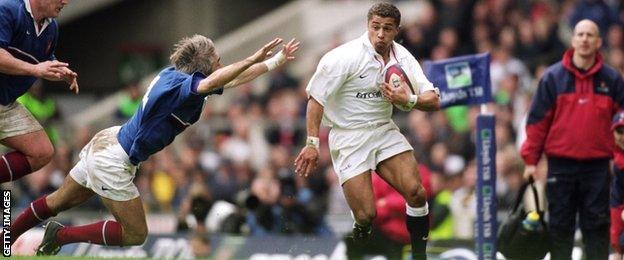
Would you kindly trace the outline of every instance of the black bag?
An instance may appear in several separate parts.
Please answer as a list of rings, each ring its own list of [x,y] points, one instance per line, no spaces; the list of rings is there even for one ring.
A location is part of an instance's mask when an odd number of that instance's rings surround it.
[[[524,183],[518,192],[514,208],[507,219],[499,226],[497,250],[502,253],[507,259],[543,259],[548,252],[550,244],[546,222],[544,220],[544,211],[540,209],[538,194],[534,184],[532,176],[528,182]],[[536,206],[536,211],[540,216],[539,229],[535,230],[528,230],[524,228],[522,223],[528,213],[524,211],[523,199],[525,192],[530,185],[533,192]]]

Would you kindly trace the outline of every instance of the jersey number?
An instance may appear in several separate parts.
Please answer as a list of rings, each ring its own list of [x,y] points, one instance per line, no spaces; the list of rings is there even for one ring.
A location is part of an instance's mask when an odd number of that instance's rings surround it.
[[[153,87],[160,78],[160,76],[156,76],[151,82],[147,90],[146,91],[142,100],[142,109],[144,109],[147,102],[148,102],[148,98],[151,91]]]

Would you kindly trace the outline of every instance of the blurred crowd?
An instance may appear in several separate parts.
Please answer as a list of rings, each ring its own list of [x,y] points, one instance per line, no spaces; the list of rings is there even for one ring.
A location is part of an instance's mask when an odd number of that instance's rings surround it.
[[[301,178],[294,173],[293,160],[306,138],[305,124],[306,83],[314,68],[301,77],[291,76],[287,67],[270,72],[269,88],[264,92],[252,91],[254,82],[232,91],[234,97],[225,110],[214,109],[210,101],[221,97],[209,97],[202,119],[178,138],[174,144],[142,163],[135,179],[148,211],[177,215],[179,231],[190,230],[202,233],[222,232],[258,236],[270,234],[309,234],[327,236],[335,234],[328,223],[328,216],[349,214],[332,166],[327,144],[328,129],[322,129],[319,167],[309,178]],[[604,42],[602,52],[606,62],[624,74],[624,5],[618,0],[545,0],[520,1],[502,0],[435,0],[423,2],[422,9],[412,13],[404,10],[403,17],[416,17],[415,22],[403,25],[399,41],[420,61],[443,59],[459,55],[490,52],[493,102],[488,109],[496,114],[497,190],[500,211],[509,208],[522,181],[523,164],[518,151],[524,135],[523,122],[538,80],[546,67],[560,59],[568,46],[573,24],[584,18],[590,18],[599,24]],[[475,190],[476,176],[474,130],[479,108],[458,106],[432,113],[395,111],[395,120],[415,149],[414,153],[428,179],[429,204],[432,212],[432,240],[455,239],[472,239],[476,214]],[[46,113],[34,113],[51,131],[56,149],[54,160],[47,166],[13,185],[15,205],[23,207],[36,198],[58,187],[75,162],[80,150],[99,129],[90,125],[70,130],[72,135],[54,129],[55,122],[62,124],[63,116],[40,88],[31,88],[27,98],[22,99],[29,109],[45,109]],[[130,83],[114,117],[119,124],[131,116],[142,97],[141,86]],[[102,205],[95,201],[91,201],[82,208],[97,210]],[[540,178],[545,181],[545,165],[541,165]]]

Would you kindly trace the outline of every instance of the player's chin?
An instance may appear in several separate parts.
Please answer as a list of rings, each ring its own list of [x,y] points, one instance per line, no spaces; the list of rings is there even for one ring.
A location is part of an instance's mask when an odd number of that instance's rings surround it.
[[[374,47],[376,51],[376,52],[380,53],[384,53],[388,48],[388,46],[386,44],[382,43],[376,43]]]

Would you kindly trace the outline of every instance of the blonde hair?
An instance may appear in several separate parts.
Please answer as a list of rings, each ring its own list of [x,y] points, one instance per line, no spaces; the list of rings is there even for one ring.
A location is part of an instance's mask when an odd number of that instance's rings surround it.
[[[215,47],[211,39],[201,35],[194,35],[191,37],[186,37],[182,39],[174,45],[174,53],[169,57],[170,61],[178,71],[190,74],[198,71],[208,76],[211,72],[212,62],[216,58]]]

